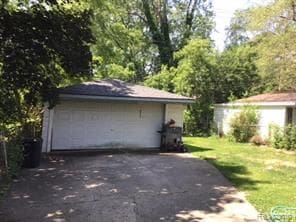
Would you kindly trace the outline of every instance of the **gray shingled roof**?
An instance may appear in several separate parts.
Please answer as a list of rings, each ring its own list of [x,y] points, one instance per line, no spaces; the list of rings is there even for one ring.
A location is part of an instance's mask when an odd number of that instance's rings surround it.
[[[175,100],[187,102],[192,102],[194,99],[187,97],[148,87],[140,85],[133,84],[118,80],[102,80],[96,81],[86,82],[79,84],[62,88],[59,89],[59,93],[62,94],[78,95],[91,96],[116,97],[121,97],[122,99],[127,98],[132,98],[142,100],[140,99],[169,100]]]

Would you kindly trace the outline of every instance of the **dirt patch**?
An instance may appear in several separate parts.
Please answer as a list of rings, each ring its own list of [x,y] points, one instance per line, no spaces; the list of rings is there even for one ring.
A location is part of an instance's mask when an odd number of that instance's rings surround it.
[[[270,160],[265,160],[264,162],[267,167],[268,167],[268,169],[279,166],[294,168],[296,168],[296,163],[288,161],[285,161],[277,159],[272,159]]]

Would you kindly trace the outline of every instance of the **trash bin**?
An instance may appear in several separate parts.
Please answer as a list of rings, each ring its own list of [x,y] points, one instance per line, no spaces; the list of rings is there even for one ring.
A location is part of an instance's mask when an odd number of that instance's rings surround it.
[[[42,139],[40,138],[27,138],[23,140],[23,157],[24,155],[23,163],[23,167],[28,168],[34,168],[39,166],[40,165],[41,153],[42,143]]]

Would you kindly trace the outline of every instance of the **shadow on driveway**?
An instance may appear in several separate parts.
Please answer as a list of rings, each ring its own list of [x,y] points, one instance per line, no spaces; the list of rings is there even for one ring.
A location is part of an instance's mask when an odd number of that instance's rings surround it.
[[[205,161],[193,157],[189,154],[167,154],[149,153],[145,154],[129,153],[103,154],[98,153],[74,154],[49,156],[44,160],[39,168],[23,170],[19,179],[15,180],[9,193],[0,204],[0,215],[1,221],[53,221],[57,222],[68,221],[126,221],[130,222],[135,221],[234,221],[255,220],[257,216],[256,210],[246,201],[242,193],[237,192],[227,180],[212,166]]]

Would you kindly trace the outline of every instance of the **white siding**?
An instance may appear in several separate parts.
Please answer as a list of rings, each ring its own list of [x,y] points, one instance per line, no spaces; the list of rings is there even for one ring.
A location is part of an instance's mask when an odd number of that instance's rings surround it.
[[[219,132],[223,132],[223,134],[227,134],[230,130],[230,126],[229,126],[231,119],[236,113],[240,111],[240,109],[235,107],[215,107],[214,112],[214,121],[216,124]]]
[[[285,126],[286,114],[286,107],[284,106],[258,106],[258,111],[260,116],[259,127],[259,133],[262,137],[267,138],[268,138],[269,134],[269,127],[271,124],[275,124],[282,127]],[[231,119],[235,114],[236,113],[240,111],[240,107],[226,107],[216,106],[214,110],[214,122],[215,122],[217,126],[219,131],[224,133],[224,135],[228,133],[230,129],[229,124]]]
[[[275,124],[281,127],[284,127],[286,122],[286,107],[268,107],[264,106],[266,107],[260,107],[260,114],[259,131],[261,136],[265,138],[268,138],[269,136],[269,127],[271,124]]]
[[[183,113],[186,107],[185,105],[181,104],[166,104],[165,111],[165,123],[169,121],[171,119],[172,119],[177,123],[174,125],[178,126],[183,127]]]
[[[162,128],[164,114],[163,108],[163,104],[153,103],[145,103],[141,104],[137,103],[117,102],[98,102],[76,101],[63,101],[55,107],[54,112],[51,149],[55,150],[66,149],[101,148],[119,148],[124,147],[131,148],[135,147],[139,148],[144,147],[159,147],[160,143],[160,134],[156,132]]]

